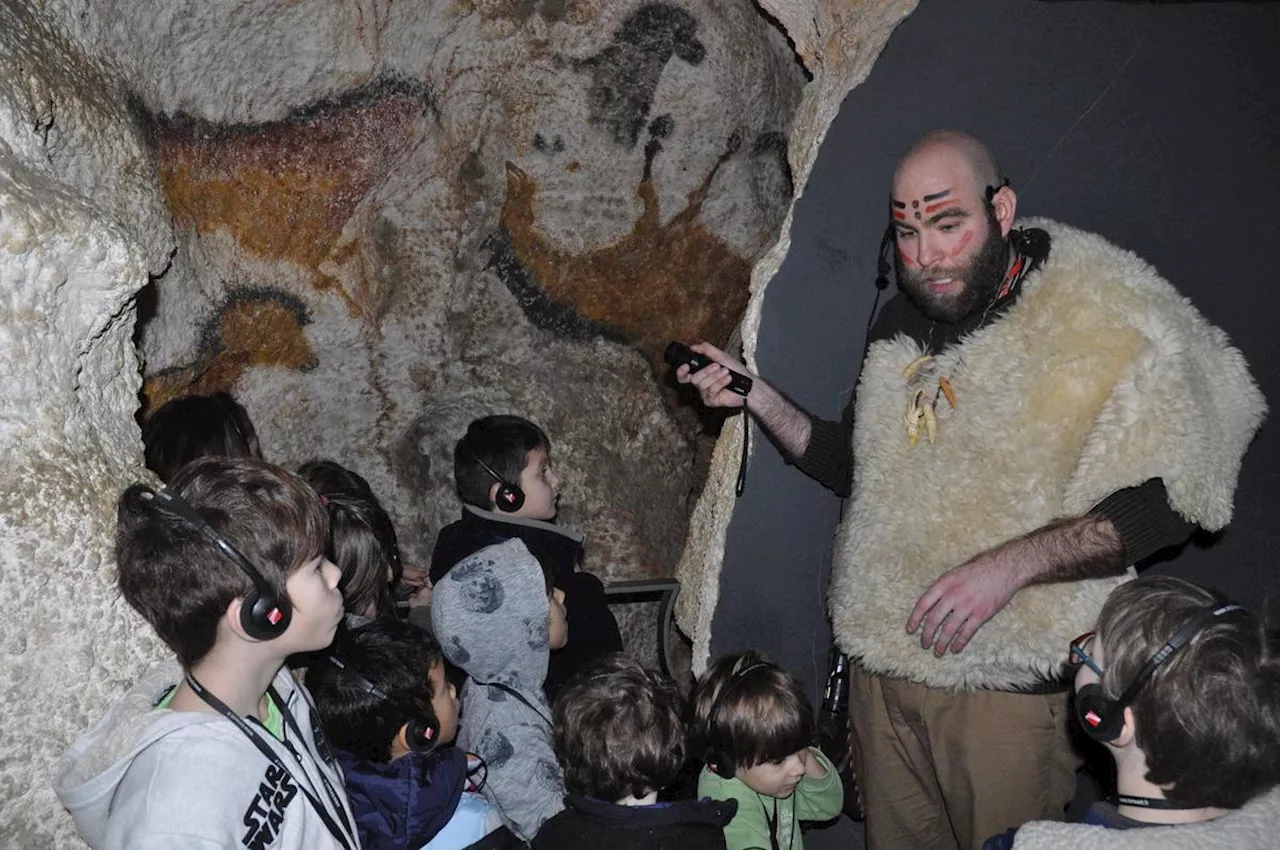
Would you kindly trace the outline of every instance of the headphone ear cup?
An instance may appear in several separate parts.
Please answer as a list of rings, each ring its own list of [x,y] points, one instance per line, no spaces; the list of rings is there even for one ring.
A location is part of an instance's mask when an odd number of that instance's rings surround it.
[[[736,765],[733,759],[728,754],[717,749],[707,750],[705,761],[709,769],[718,776],[726,780],[734,779],[736,773]]]
[[[247,635],[259,640],[267,641],[277,638],[287,630],[291,620],[291,608],[287,603],[283,603],[270,596],[261,595],[255,590],[251,590],[243,597],[240,608],[240,623]]]
[[[525,502],[525,496],[521,488],[513,484],[501,482],[495,496],[495,504],[502,512],[514,512],[519,510]]]
[[[1123,728],[1123,708],[1104,694],[1100,685],[1093,683],[1080,687],[1075,696],[1076,718],[1083,731],[1091,738],[1102,743],[1108,743],[1118,738]]]
[[[437,746],[440,733],[439,725],[435,718],[424,721],[416,719],[407,724],[406,735],[406,742],[411,752],[424,753],[431,751]]]

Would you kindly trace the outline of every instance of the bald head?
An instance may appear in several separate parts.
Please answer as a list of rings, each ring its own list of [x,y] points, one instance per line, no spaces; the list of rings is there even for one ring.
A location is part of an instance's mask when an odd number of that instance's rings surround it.
[[[937,130],[929,133],[916,142],[901,160],[894,177],[895,194],[898,187],[905,177],[916,176],[923,170],[944,169],[954,177],[962,177],[971,181],[971,189],[980,196],[985,195],[985,189],[989,186],[998,188],[1003,182],[1002,172],[995,158],[983,142],[969,134],[952,130]]]
[[[1002,180],[998,164],[984,144],[970,135],[953,131],[936,131],[922,138],[903,158],[895,174],[889,210],[895,236],[898,286],[924,313],[937,321],[955,322],[992,304],[1011,260],[1007,241],[1016,216],[1016,194]]]

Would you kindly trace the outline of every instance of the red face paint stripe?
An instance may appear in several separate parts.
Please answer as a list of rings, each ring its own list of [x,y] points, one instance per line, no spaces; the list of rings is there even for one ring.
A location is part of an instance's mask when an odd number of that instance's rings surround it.
[[[905,220],[906,216],[905,212],[898,211],[894,211],[893,215],[895,219],[901,220]]]
[[[937,210],[959,204],[954,200],[948,200],[926,206],[925,211],[926,214],[931,214]]]
[[[908,256],[904,253],[900,247],[897,250],[898,255],[907,266],[913,266],[917,264]]]
[[[971,230],[965,232],[956,247],[950,252],[950,255],[953,259],[961,254],[972,240],[975,233]]]

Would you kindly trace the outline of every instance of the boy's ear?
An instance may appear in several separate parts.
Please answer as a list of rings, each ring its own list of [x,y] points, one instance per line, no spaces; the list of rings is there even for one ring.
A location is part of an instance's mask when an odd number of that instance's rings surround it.
[[[490,486],[488,493],[489,510],[497,510],[497,494],[500,487],[502,486],[500,482],[495,481]]]
[[[394,760],[408,754],[411,750],[408,744],[408,723],[401,726],[391,743],[390,754],[391,759]]]
[[[244,601],[244,597],[237,597],[229,603],[225,613],[226,620],[228,627],[235,636],[248,642],[258,643],[258,639],[251,636],[245,631],[241,618],[241,609]]]
[[[1110,742],[1110,745],[1117,748],[1124,748],[1135,744],[1136,740],[1136,725],[1134,713],[1131,707],[1127,706],[1123,710],[1124,723],[1119,734],[1114,740]]]

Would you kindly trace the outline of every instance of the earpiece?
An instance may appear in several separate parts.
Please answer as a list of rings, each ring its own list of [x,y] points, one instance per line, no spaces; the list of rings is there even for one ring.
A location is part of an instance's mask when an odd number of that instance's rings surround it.
[[[1002,177],[998,184],[994,185],[987,185],[985,189],[985,198],[988,204],[992,203],[995,195],[1002,189],[1011,185],[1010,180],[1006,177]]]
[[[203,534],[252,581],[255,589],[245,594],[240,607],[240,623],[246,634],[258,640],[272,640],[285,632],[291,620],[291,604],[287,598],[278,598],[257,567],[206,521],[183,499],[166,488],[152,494],[152,498],[157,507],[179,518]]]
[[[499,486],[494,497],[495,504],[499,510],[510,513],[517,511],[521,508],[525,500],[525,495],[520,487],[505,480],[491,467],[476,455],[471,455],[481,467],[498,482]]]
[[[406,743],[411,751],[421,753],[429,752],[436,747],[440,733],[439,725],[435,718],[424,721],[415,720],[406,725]]]
[[[716,740],[714,732],[720,711],[725,698],[756,670],[774,666],[767,662],[759,661],[750,664],[734,673],[717,694],[708,713],[707,734],[709,741]],[[725,779],[733,779],[738,769],[733,755],[720,747],[709,743],[705,753],[705,762],[710,770]]]
[[[1075,710],[1077,721],[1088,736],[1102,743],[1114,741],[1121,734],[1124,724],[1124,709],[1130,705],[1158,667],[1202,630],[1220,617],[1245,609],[1237,604],[1219,604],[1203,610],[1186,620],[1168,641],[1144,663],[1125,690],[1115,700],[1107,697],[1100,683],[1091,683],[1079,689],[1075,698]]]
[[[437,746],[441,730],[439,721],[432,712],[423,717],[411,720],[406,725],[406,744],[411,751],[419,753],[427,753]],[[350,681],[363,691],[385,702],[391,702],[390,698],[380,689],[336,656],[330,655],[326,658],[332,666],[342,671]]]

